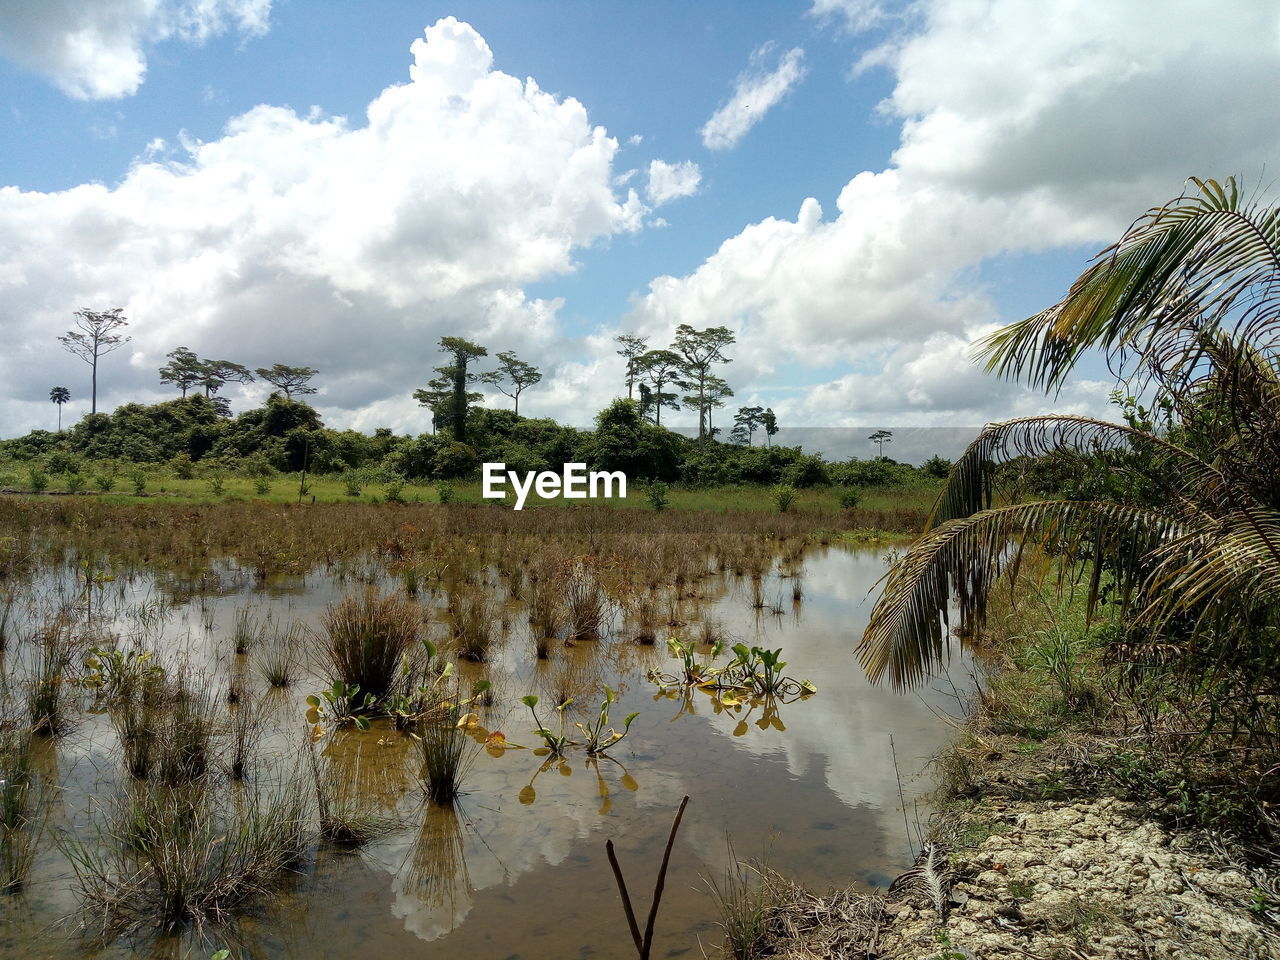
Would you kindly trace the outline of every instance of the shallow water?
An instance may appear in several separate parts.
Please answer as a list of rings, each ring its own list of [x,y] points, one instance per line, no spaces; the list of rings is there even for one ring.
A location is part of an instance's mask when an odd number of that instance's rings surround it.
[[[512,629],[487,665],[460,664],[460,675],[494,682],[494,706],[479,711],[482,726],[528,748],[539,745],[521,695],[538,692],[543,716],[562,690],[593,710],[606,685],[618,692],[612,722],[639,710],[628,737],[597,763],[574,752],[563,765],[546,765],[530,748],[478,754],[454,810],[430,807],[421,796],[414,743],[386,726],[332,731],[320,742],[323,769],[337,781],[355,784],[376,810],[397,823],[387,836],[355,852],[318,844],[297,875],[235,925],[184,938],[91,948],[82,934],[73,874],[59,846],[46,840],[27,892],[0,902],[0,954],[16,957],[204,956],[223,944],[246,958],[467,957],[533,960],[628,956],[633,951],[604,848],[613,838],[643,925],[654,877],[675,809],[685,793],[691,798],[672,858],[652,957],[695,957],[719,944],[715,908],[703,877],[722,875],[730,839],[738,856],[757,858],[806,886],[884,885],[910,861],[915,843],[907,836],[928,813],[917,800],[928,787],[924,762],[948,737],[957,694],[948,681],[908,695],[867,684],[852,653],[872,605],[868,593],[886,570],[881,552],[830,547],[805,552],[800,602],[791,600],[794,578],[768,574],[762,592],[777,612],[752,609],[748,582],[720,574],[697,585],[702,598],[682,606],[693,617],[716,617],[731,640],[783,649],[788,675],[813,681],[819,693],[766,710],[763,705],[718,710],[710,695],[664,694],[645,673],[675,668],[665,648],[630,642],[626,621],[615,617],[612,637],[555,648],[548,662],[537,660],[517,606],[507,604]],[[238,609],[250,603],[259,614],[316,625],[326,604],[384,575],[378,570],[319,573],[255,589],[230,566],[202,594],[166,577],[137,576],[102,587],[117,611],[114,628],[160,651],[183,650],[192,670],[222,690],[231,675],[274,699],[265,754],[287,755],[302,738],[304,697],[323,684],[307,676],[285,691],[267,692],[249,657],[235,656],[227,639]],[[90,836],[109,798],[127,782],[112,727],[105,715],[82,715],[71,735],[42,743],[37,766],[60,787],[51,803],[50,831]],[[164,614],[138,618],[147,602]],[[968,673],[958,653],[951,674]]]

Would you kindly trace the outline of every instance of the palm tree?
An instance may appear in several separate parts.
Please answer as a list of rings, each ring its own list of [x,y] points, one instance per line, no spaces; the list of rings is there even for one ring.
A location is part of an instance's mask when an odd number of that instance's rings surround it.
[[[71,396],[69,390],[64,386],[56,386],[51,389],[49,397],[52,402],[57,405],[58,411],[58,432],[61,432],[61,407],[70,400]]]
[[[905,686],[920,682],[947,656],[946,612],[954,596],[964,630],[980,626],[989,591],[1000,576],[1017,576],[1019,565],[1029,558],[1054,559],[1064,576],[1076,570],[1086,578],[1090,610],[1103,589],[1119,600],[1138,648],[1160,649],[1195,663],[1205,685],[1228,672],[1253,709],[1266,689],[1274,694],[1280,615],[1280,208],[1243,200],[1235,182],[1194,179],[1194,189],[1137,220],[1116,244],[1099,254],[1060,303],[997,332],[979,347],[989,370],[1051,390],[1060,386],[1082,356],[1096,349],[1136,392],[1149,392],[1166,413],[1163,429],[1141,408],[1131,407],[1128,425],[1075,416],[1030,417],[988,425],[953,467],[923,536],[891,571],[858,650],[868,676]],[[1071,455],[1093,475],[1082,494],[1034,500],[1013,477],[1014,460]]]

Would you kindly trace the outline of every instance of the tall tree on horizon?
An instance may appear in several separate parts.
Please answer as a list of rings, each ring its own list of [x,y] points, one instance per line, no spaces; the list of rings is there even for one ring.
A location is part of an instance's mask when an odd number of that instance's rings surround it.
[[[165,355],[170,359],[169,363],[159,369],[160,381],[180,388],[183,399],[189,390],[199,384],[203,375],[203,363],[194,352],[182,345]]]
[[[70,391],[64,386],[55,386],[51,389],[49,397],[52,402],[57,405],[58,413],[58,432],[61,433],[61,414],[62,406],[70,400],[71,396]]]
[[[616,342],[622,345],[622,349],[615,351],[626,360],[626,381],[628,388],[628,399],[633,399],[633,387],[639,376],[638,360],[647,350],[648,338],[632,333],[623,333],[614,338]]]
[[[748,446],[752,445],[752,438],[755,430],[761,426],[765,412],[764,408],[757,406],[744,406],[739,408],[734,418],[735,427],[733,432],[745,437]]]
[[[877,444],[878,450],[878,457],[883,458],[883,444],[892,441],[892,431],[884,429],[878,429],[867,438],[872,442]]]
[[[91,366],[91,414],[96,414],[97,373],[99,360],[129,341],[130,337],[115,332],[129,323],[123,315],[121,307],[105,311],[93,311],[86,308],[74,312],[76,319],[73,328],[57,338],[66,350]]]
[[[513,351],[501,351],[496,356],[499,362],[498,370],[483,373],[480,378],[482,382],[494,386],[502,393],[512,398],[515,402],[515,415],[519,416],[519,396],[527,387],[535,385],[542,380],[543,375],[536,367],[519,359]],[[510,387],[504,385],[509,381]]]
[[[677,329],[671,349],[683,357],[687,379],[687,389],[696,390],[696,402],[699,413],[699,442],[704,443],[707,436],[710,408],[708,404],[712,374],[711,365],[718,363],[728,363],[732,360],[724,356],[723,350],[736,342],[736,336],[726,327],[709,327],[700,331],[687,324],[680,324]],[[722,405],[725,394],[720,391],[719,396]],[[720,383],[727,389],[727,384],[721,379]]]
[[[765,409],[761,417],[761,424],[765,430],[767,441],[767,446],[771,447],[772,437],[779,432],[776,415],[771,407]]]
[[[486,348],[460,337],[446,336],[439,339],[440,349],[452,356],[453,363],[435,368],[444,376],[448,377],[452,383],[452,404],[450,416],[450,428],[456,441],[466,444],[466,426],[468,399],[467,384],[479,378],[467,369],[471,361],[489,355]]]
[[[655,415],[655,424],[660,425],[661,410],[663,406],[678,410],[680,405],[677,396],[673,393],[664,393],[663,386],[676,383],[684,371],[684,362],[679,355],[669,350],[651,350],[636,359],[637,376],[652,386],[648,402],[653,408]]]
[[[246,366],[227,360],[201,360],[199,385],[203,387],[206,398],[212,398],[228,382],[250,383],[254,381],[253,374]]]
[[[317,388],[309,386],[309,382],[319,371],[308,366],[291,366],[275,362],[271,368],[257,368],[255,372],[259,378],[283,391],[287,399],[292,400],[293,394],[310,395],[317,393]]]

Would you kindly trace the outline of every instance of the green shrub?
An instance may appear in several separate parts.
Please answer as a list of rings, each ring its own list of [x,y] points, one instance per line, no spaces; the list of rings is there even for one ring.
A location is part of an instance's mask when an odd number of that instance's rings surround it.
[[[170,465],[178,479],[189,480],[194,477],[195,465],[189,455],[185,453],[181,453],[170,460]]]
[[[145,491],[147,484],[147,477],[144,471],[140,467],[131,473],[130,477],[135,495],[141,496]]]
[[[28,482],[32,492],[40,493],[47,489],[49,482],[49,475],[42,469],[38,466],[31,466],[28,471]]]
[[[857,507],[861,500],[861,493],[856,488],[843,490],[840,495],[839,500],[841,507],[845,509],[853,509]]]
[[[793,505],[796,497],[796,492],[794,488],[788,485],[778,485],[773,490],[773,500],[779,512],[783,513],[788,512]]]
[[[84,488],[86,481],[83,475],[76,473],[67,474],[66,485],[68,492],[75,494],[79,492]]]
[[[646,492],[646,498],[651,507],[656,511],[660,511],[670,505],[670,499],[668,495],[670,489],[668,485],[660,481],[656,481],[648,485]]]
[[[456,494],[454,488],[449,483],[442,483],[437,486],[437,496],[441,504],[448,504],[454,501]]]

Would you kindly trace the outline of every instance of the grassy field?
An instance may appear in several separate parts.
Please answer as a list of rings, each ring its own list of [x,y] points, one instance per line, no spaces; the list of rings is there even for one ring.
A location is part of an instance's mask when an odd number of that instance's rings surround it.
[[[480,482],[440,484],[405,482],[397,487],[375,478],[351,487],[344,475],[307,475],[304,485],[299,474],[276,475],[262,480],[237,474],[178,478],[168,467],[125,468],[116,473],[110,490],[101,490],[97,473],[90,469],[80,474],[47,474],[41,495],[76,495],[113,503],[139,503],[160,500],[196,504],[261,500],[270,503],[379,503],[397,495],[405,503],[440,503],[443,495],[458,503],[501,503],[482,499]],[[778,512],[773,486],[731,486],[695,488],[672,487],[668,493],[670,510]],[[860,511],[928,510],[936,497],[941,482],[923,485],[858,488]],[[790,509],[799,512],[836,515],[847,512],[840,502],[848,488],[820,487],[796,490]],[[0,490],[7,494],[37,494],[29,466],[11,462],[0,465]],[[651,509],[644,484],[632,483],[627,497],[589,502],[627,509]],[[573,507],[576,502],[559,499],[546,500],[531,492],[523,509],[552,505]]]

